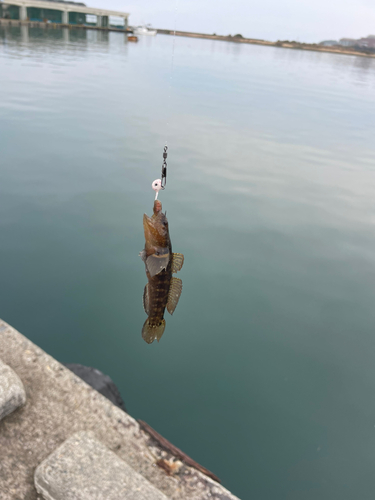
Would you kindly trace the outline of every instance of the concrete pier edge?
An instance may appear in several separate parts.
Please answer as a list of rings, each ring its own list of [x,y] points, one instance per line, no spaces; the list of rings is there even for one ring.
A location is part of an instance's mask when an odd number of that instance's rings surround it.
[[[239,499],[219,484],[196,469],[179,460],[142,429],[136,420],[119,408],[115,406],[107,399],[5,322],[0,319],[0,359],[14,370],[22,381],[27,397],[26,404],[4,418],[0,423],[0,447],[2,454],[0,473],[0,480],[2,499],[24,498],[28,500],[35,500],[39,498],[34,485],[34,473],[37,467],[72,435],[78,432],[92,432],[95,438],[141,475],[169,499],[178,500],[237,500]]]

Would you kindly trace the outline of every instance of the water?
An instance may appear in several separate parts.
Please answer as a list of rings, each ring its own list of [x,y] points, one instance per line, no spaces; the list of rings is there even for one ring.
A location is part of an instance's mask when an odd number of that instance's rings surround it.
[[[173,37],[159,36],[127,44],[122,33],[13,29],[0,30],[0,276],[0,316],[59,360],[95,366],[115,379],[131,415],[142,419],[221,478],[225,486],[243,499],[372,499],[375,485],[375,307],[375,213],[374,209],[375,121],[375,61],[365,58],[177,38],[171,92],[169,87]],[[146,278],[138,253],[143,246],[142,213],[152,213],[153,193],[149,184],[159,175],[165,139],[169,145],[167,190],[160,195],[168,215],[174,251],[184,252],[186,261],[180,274],[185,288],[174,316],[166,315],[166,330],[160,344],[146,345],[140,337],[145,316],[140,302]]]

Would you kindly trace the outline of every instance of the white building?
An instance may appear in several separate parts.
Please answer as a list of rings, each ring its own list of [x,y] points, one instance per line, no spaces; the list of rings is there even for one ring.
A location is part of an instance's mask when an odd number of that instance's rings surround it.
[[[358,45],[358,40],[349,38],[341,38],[339,42],[340,45],[348,47]]]

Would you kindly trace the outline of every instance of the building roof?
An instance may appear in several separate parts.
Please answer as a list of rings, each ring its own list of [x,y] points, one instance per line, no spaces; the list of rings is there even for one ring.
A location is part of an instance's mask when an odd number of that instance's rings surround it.
[[[44,0],[46,1],[53,2],[64,3],[68,4],[77,5],[85,7],[86,5],[86,4],[81,2],[77,2],[66,0]]]
[[[89,7],[77,3],[69,2],[53,1],[55,10],[59,10],[63,11],[97,15],[100,16],[115,16],[119,17],[128,18],[129,13]],[[20,6],[40,8],[51,9],[52,5],[50,0],[4,0],[0,3],[4,4]]]

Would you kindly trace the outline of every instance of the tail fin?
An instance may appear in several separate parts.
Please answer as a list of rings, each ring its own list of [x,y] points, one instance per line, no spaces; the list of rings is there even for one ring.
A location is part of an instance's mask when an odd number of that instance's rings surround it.
[[[144,324],[142,330],[142,338],[149,344],[150,344],[156,339],[159,343],[159,341],[163,334],[165,329],[165,321],[163,318],[158,326],[156,325],[151,325],[149,319],[148,317]]]

